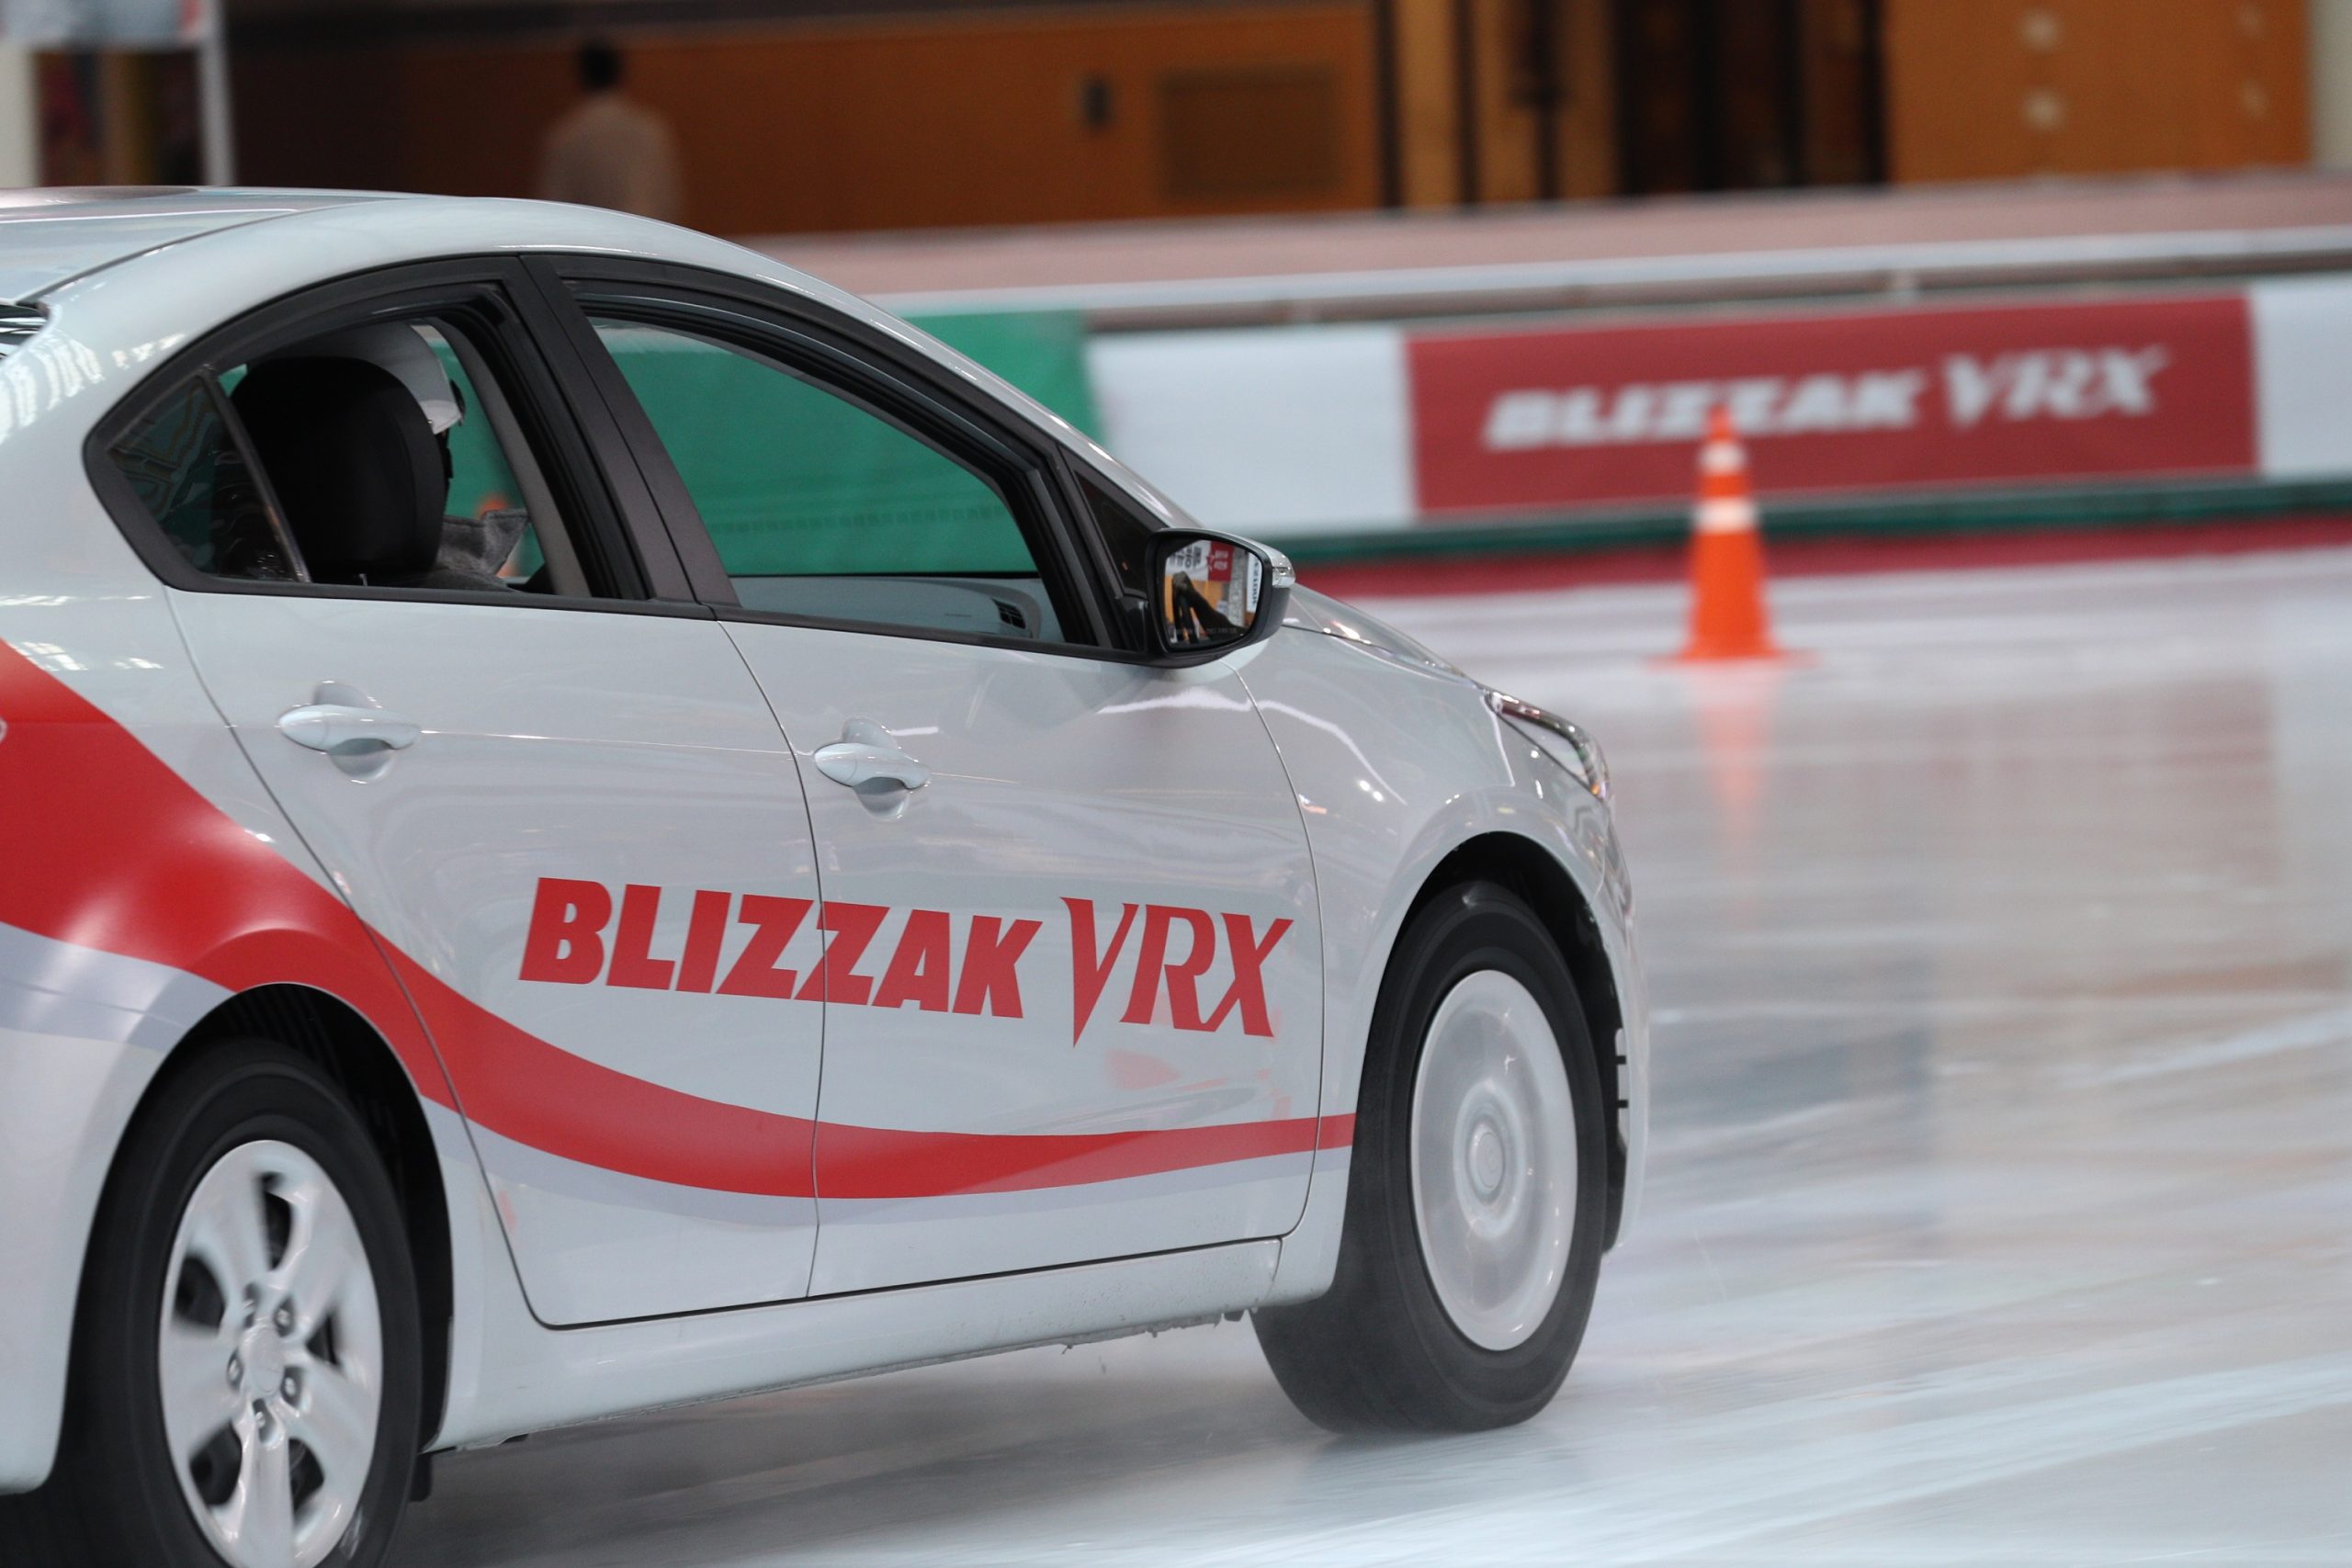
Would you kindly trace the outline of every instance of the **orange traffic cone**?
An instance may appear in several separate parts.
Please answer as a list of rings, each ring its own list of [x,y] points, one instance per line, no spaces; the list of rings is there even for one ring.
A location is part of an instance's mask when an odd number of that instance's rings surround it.
[[[1677,658],[1683,661],[1778,658],[1781,653],[1772,639],[1764,590],[1764,570],[1757,512],[1748,479],[1746,455],[1726,409],[1714,408],[1699,459],[1700,487],[1692,519],[1691,604],[1689,640]]]

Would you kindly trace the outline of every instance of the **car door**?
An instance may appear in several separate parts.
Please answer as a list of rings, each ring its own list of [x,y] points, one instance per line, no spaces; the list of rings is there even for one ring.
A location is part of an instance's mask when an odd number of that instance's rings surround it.
[[[921,384],[849,327],[650,284],[580,280],[577,291],[607,358],[605,384],[693,572],[775,707],[808,778],[828,949],[824,972],[802,991],[826,997],[826,1051],[816,1152],[821,1224],[812,1290],[831,1293],[1280,1235],[1301,1213],[1315,1141],[1321,1032],[1319,925],[1303,826],[1276,751],[1231,661],[1164,671],[1114,648],[1049,454],[1006,418]]]
[[[160,571],[200,677],[288,818],[368,927],[411,994],[469,1125],[533,1312],[554,1325],[645,1316],[792,1298],[806,1292],[816,1235],[811,1157],[822,1010],[795,998],[791,970],[816,963],[814,852],[795,761],[724,628],[688,604],[667,541],[631,539],[523,319],[534,306],[519,269],[484,265],[330,289],[233,333],[117,420],[96,474]],[[371,403],[343,423],[306,424],[352,377],[347,344],[380,342],[388,321],[435,350],[465,420],[445,434],[448,487],[429,586],[384,586],[385,569],[326,568],[345,516],[368,515],[381,489],[336,490],[385,424]],[[448,553],[492,535],[493,559]]]

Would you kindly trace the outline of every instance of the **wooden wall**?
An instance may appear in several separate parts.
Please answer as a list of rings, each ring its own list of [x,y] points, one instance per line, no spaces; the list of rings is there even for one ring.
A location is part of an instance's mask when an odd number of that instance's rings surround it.
[[[801,231],[1369,208],[1381,202],[1374,38],[1367,6],[1343,3],[1021,13],[994,17],[779,26],[747,31],[625,35],[631,96],[666,116],[681,142],[689,223],[718,232]],[[547,40],[255,47],[235,56],[242,176],[255,183],[321,184],[474,194],[530,194],[543,130],[574,100],[569,42]],[[1106,114],[1089,118],[1089,81]]]
[[[1732,144],[1714,162],[1770,155],[1781,178],[1713,176],[1714,185],[1911,181],[2292,164],[2309,158],[2307,0],[1145,0],[1138,4],[756,24],[625,34],[633,95],[668,117],[683,145],[689,222],[718,232],[812,231],[1340,209],[1608,196],[1621,189],[1620,111],[1695,114],[1625,76],[1634,28],[1672,14],[1706,28],[1708,118]],[[379,31],[364,43],[263,29],[232,50],[243,176],[253,181],[492,194],[530,192],[543,130],[573,102],[570,34],[423,38]],[[1797,29],[1789,47],[1762,50],[1743,24],[1770,14]],[[1540,39],[1555,51],[1550,114],[1530,94]],[[1733,111],[1762,94],[1777,130]],[[1632,190],[1690,188],[1691,182],[1634,180]]]
[[[2309,159],[2308,71],[2305,0],[1884,0],[1889,171],[1899,181],[2295,164]]]
[[[1567,198],[1604,196],[1615,191],[1614,85],[1609,0],[1390,0],[1400,204],[1408,207],[1449,206],[1473,198],[1481,202],[1526,202],[1544,197],[1545,141],[1550,141],[1551,195]],[[1538,106],[1532,53],[1547,43],[1551,54],[1554,105],[1548,118]],[[1466,123],[1471,141],[1466,156],[1460,138]],[[1537,7],[1550,12],[1538,31]]]

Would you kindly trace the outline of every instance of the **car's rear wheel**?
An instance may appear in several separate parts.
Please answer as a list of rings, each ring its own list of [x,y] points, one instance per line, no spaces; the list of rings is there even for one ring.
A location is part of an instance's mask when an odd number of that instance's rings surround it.
[[[1361,1093],[1341,1249],[1332,1290],[1319,1300],[1256,1314],[1258,1337],[1283,1388],[1307,1416],[1333,1429],[1481,1429],[1522,1421],[1545,1406],[1566,1374],[1581,1339],[1597,1280],[1606,1213],[1604,1124],[1597,1069],[1573,980],[1548,931],[1521,899],[1483,881],[1444,890],[1419,909],[1401,935],[1377,1004]]]
[[[367,1135],[334,1086],[306,1059],[266,1041],[221,1044],[162,1088],[124,1140],[94,1233],[72,1353],[64,1436],[50,1482],[0,1511],[0,1542],[10,1563],[122,1562],[286,1568],[376,1564],[385,1554],[405,1503],[420,1431],[420,1338],[415,1289],[395,1193]]]

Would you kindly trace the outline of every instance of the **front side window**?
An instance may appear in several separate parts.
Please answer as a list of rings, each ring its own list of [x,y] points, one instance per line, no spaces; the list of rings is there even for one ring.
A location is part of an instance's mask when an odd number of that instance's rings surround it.
[[[1064,636],[1034,549],[999,482],[899,421],[786,364],[687,331],[601,319],[595,329],[673,460],[742,607],[781,614],[925,631],[1054,641]]]
[[[583,592],[577,571],[549,571],[543,535],[560,526],[554,502],[515,425],[513,412],[460,330],[445,321],[422,319],[369,324],[305,338],[218,372],[204,372],[175,388],[107,449],[109,465],[179,557],[196,570],[219,579],[469,592]]]

